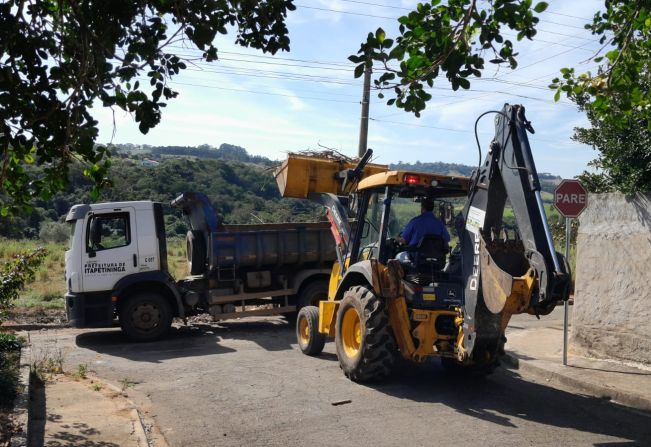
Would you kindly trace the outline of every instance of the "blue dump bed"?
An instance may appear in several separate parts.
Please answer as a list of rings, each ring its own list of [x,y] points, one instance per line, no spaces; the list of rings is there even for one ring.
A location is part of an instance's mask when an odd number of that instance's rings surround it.
[[[303,267],[319,266],[329,268],[336,259],[335,245],[328,222],[318,223],[295,223],[236,225],[222,225],[207,197],[203,194],[186,192],[172,202],[172,206],[182,209],[184,214],[189,218],[192,231],[205,247],[206,264],[209,273],[228,268],[253,268],[289,266]]]

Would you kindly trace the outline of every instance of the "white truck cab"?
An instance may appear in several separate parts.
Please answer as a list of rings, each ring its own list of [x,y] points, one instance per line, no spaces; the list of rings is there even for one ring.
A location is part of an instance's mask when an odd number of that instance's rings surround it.
[[[161,204],[148,201],[132,201],[73,206],[65,219],[71,226],[71,242],[69,250],[65,252],[67,294],[66,303],[69,320],[74,327],[103,327],[112,325],[120,292],[128,285],[148,280],[154,280],[159,283],[156,289],[162,290],[165,296],[174,295],[173,280],[167,272],[166,242]],[[161,310],[151,305],[141,309],[141,318],[160,318]],[[172,309],[164,309],[169,314],[170,323]],[[145,315],[146,309],[150,314]]]

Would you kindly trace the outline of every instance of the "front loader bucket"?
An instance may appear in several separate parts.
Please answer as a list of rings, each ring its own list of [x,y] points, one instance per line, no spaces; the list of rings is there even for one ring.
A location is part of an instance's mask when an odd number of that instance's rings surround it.
[[[306,199],[312,193],[330,193],[336,195],[345,195],[346,191],[342,191],[342,181],[337,177],[337,173],[347,169],[354,169],[357,161],[340,158],[330,158],[311,155],[289,154],[286,160],[276,169],[274,173],[281,195],[287,197]],[[363,176],[388,171],[388,165],[366,164],[363,171]]]
[[[512,240],[502,241],[494,241],[486,243],[482,237],[480,255],[480,267],[482,282],[482,295],[487,308],[494,314],[504,313],[509,314],[516,314],[526,312],[528,308],[535,279],[534,271],[524,255],[524,249],[521,242]]]

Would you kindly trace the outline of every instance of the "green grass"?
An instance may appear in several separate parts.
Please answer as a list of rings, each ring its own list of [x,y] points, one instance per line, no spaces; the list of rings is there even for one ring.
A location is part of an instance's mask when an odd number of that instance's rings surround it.
[[[172,276],[176,279],[180,279],[189,275],[186,254],[186,244],[185,239],[179,237],[177,238],[167,238],[168,264],[168,268]]]
[[[46,247],[47,253],[45,260],[35,273],[34,279],[28,282],[16,303],[17,308],[64,309],[65,280],[64,276],[66,243],[45,243],[34,240],[13,240],[0,238],[0,264],[8,261],[15,255],[22,252],[29,252],[40,246]]]

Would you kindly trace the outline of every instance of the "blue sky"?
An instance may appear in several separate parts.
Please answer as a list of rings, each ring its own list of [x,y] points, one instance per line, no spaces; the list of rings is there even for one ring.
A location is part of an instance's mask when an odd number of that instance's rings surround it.
[[[418,2],[409,0],[295,0],[298,9],[288,16],[292,52],[277,54],[275,58],[234,45],[232,35],[222,37],[216,42],[222,60],[209,64],[198,62],[173,80],[172,86],[181,94],[164,108],[162,122],[146,135],[142,135],[132,117],[120,110],[97,109],[96,116],[100,122],[100,142],[167,145],[235,144],[246,148],[250,153],[283,160],[287,153],[327,146],[354,157],[358,146],[362,81],[353,77],[353,65],[346,60],[348,56],[355,53],[368,32],[383,26],[389,38],[397,35],[396,18]],[[488,67],[480,80],[472,81],[470,90],[453,92],[444,78],[437,80],[432,100],[420,118],[385,104],[374,92],[371,97],[368,146],[373,148],[378,163],[436,161],[476,165],[477,151],[472,128],[476,117],[484,111],[501,108],[505,102],[523,104],[536,131],[530,138],[538,170],[570,178],[583,171],[596,154],[592,148],[572,142],[570,138],[574,126],[587,126],[587,119],[566,99],[554,104],[552,91],[545,88],[561,67],[574,66],[580,71],[595,70],[595,64],[589,60],[599,46],[595,39],[582,27],[596,11],[603,8],[603,2],[594,0],[564,1],[556,0],[541,17],[539,32],[533,42],[516,42],[520,65],[517,70]],[[492,118],[486,117],[480,124],[480,142],[485,149],[493,134]],[[190,56],[198,54],[194,49],[177,46],[174,51]]]

